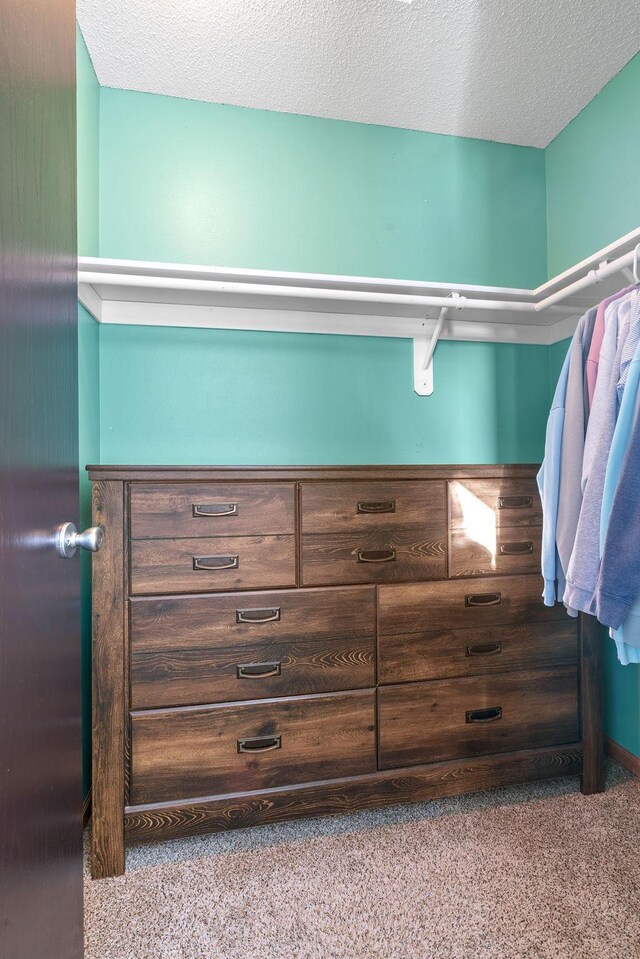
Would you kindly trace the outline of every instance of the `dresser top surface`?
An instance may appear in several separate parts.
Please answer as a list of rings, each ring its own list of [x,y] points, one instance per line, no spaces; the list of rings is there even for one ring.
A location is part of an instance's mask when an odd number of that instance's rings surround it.
[[[399,464],[395,465],[263,466],[117,465],[87,465],[88,476],[93,480],[109,480],[142,482],[155,481],[251,481],[350,480],[411,480],[519,477],[527,478],[534,477],[539,468],[538,464],[425,465]]]

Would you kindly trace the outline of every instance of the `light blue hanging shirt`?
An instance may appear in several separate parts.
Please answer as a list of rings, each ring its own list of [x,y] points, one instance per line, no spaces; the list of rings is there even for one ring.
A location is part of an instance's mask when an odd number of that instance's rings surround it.
[[[543,600],[545,605],[552,606],[563,597],[566,586],[565,569],[563,565],[563,550],[566,563],[571,555],[570,542],[575,532],[571,522],[572,494],[570,487],[572,478],[579,497],[584,441],[585,403],[584,392],[584,363],[593,331],[596,309],[591,309],[580,319],[565,358],[556,388],[547,424],[544,457],[537,479],[543,507],[542,542],[542,572],[544,580]],[[570,436],[565,435],[568,426]],[[581,374],[576,377],[578,368]]]
[[[537,476],[537,481],[543,507],[542,544],[541,566],[544,580],[543,601],[546,606],[554,606],[557,599],[563,596],[565,585],[564,573],[559,559],[556,543],[556,532],[559,492],[560,471],[566,395],[571,350],[566,355],[556,388],[546,428],[544,459]],[[556,592],[556,580],[559,586]]]
[[[631,320],[629,331],[623,350],[617,396],[622,397],[606,470],[600,525],[600,556],[603,552],[609,518],[625,455],[630,439],[635,417],[640,414],[640,300],[636,306],[635,313]],[[640,597],[638,597],[621,626],[609,632],[616,645],[619,662],[624,665],[633,663],[640,664]]]

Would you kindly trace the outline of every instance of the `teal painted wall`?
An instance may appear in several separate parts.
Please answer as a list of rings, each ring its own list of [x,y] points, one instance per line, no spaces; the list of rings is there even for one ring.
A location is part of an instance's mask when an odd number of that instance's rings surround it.
[[[99,190],[99,111],[100,89],[81,33],[78,27],[76,32],[77,64],[77,176],[78,198],[78,249],[80,255],[97,256],[99,251],[98,218]],[[99,327],[83,307],[79,305],[78,327],[79,403],[80,529],[91,525],[91,491],[84,467],[89,462],[98,462],[100,457]],[[83,784],[85,796],[90,784],[91,674],[91,558],[81,550],[80,561],[81,589],[82,593],[81,614],[83,704]]]
[[[224,464],[411,463],[534,461],[539,457],[549,401],[548,347],[441,342],[437,349],[433,397],[418,397],[412,389],[412,351],[409,341],[374,338],[105,326],[101,328],[101,454],[103,462]]]
[[[618,660],[614,645],[608,636],[607,631],[603,629],[604,661],[605,734],[638,757],[640,757],[640,669],[637,665],[621,666]]]
[[[549,275],[554,275],[640,225],[640,52],[603,89],[546,149],[548,252]]]
[[[101,89],[100,248],[102,256],[212,264],[237,267],[530,286],[543,281],[546,272],[544,154],[541,150],[385,127],[254,110],[127,91]]]
[[[546,149],[548,248],[550,274],[554,274],[640,225],[640,54],[638,54],[560,134]],[[605,653],[605,734],[640,757],[640,667],[619,665],[613,644],[603,633]],[[556,356],[563,351],[558,343]]]
[[[103,88],[100,107],[100,254],[104,256],[265,268],[533,286],[544,277],[546,260],[544,154],[539,150],[382,127],[251,110]],[[302,335],[104,327],[101,332],[101,454],[103,462],[261,463],[527,461],[541,456],[549,377],[545,348],[442,343],[436,353],[434,396],[418,398],[412,389],[412,348],[409,341]]]

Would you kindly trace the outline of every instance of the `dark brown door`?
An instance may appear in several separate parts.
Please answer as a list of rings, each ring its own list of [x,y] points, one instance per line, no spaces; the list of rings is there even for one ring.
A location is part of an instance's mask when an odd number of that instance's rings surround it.
[[[51,542],[57,525],[78,516],[75,135],[75,6],[72,0],[0,0],[0,955],[12,959],[80,959],[82,952],[79,561],[59,559]]]

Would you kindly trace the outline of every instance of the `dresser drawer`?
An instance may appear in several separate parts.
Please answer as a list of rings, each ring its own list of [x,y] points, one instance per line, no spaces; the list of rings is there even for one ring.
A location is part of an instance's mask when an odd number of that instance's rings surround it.
[[[446,506],[445,483],[438,481],[398,481],[390,482],[376,482],[301,483],[301,523],[303,533],[336,533],[370,531],[376,532],[387,531],[391,532],[400,528],[420,530],[426,529],[444,532],[446,524]]]
[[[264,701],[260,702],[133,713],[131,719],[131,770],[130,803],[136,804],[261,789],[373,772],[376,768],[374,721],[374,691],[354,692]]]
[[[450,630],[469,627],[474,628],[555,620],[567,620],[566,610],[560,603],[551,608],[544,605],[541,598],[542,582],[540,575],[516,577],[492,577],[476,579],[472,581],[452,581],[383,587],[378,590],[378,628],[380,637],[420,633],[426,630]]]
[[[379,768],[386,769],[488,754],[576,742],[579,737],[577,713],[577,668],[568,666],[550,670],[534,670],[384,687],[378,688]]]
[[[465,530],[452,530],[449,539],[449,577],[463,577],[498,574],[534,573],[540,569],[541,545],[541,527],[501,528],[496,530],[486,539],[482,532]]]
[[[144,485],[132,484],[130,490],[130,536],[135,539],[170,537],[189,537],[238,536],[264,534],[293,534],[295,529],[295,487],[293,483],[282,484],[256,483],[202,484]]]
[[[365,531],[361,533],[305,534],[302,539],[302,585],[326,585],[358,583],[388,583],[441,578],[446,575],[445,543],[440,529],[423,529],[400,531]]]
[[[131,593],[136,594],[144,593],[155,594],[182,592],[201,592],[293,586],[296,582],[295,536],[261,536],[257,537],[224,537],[193,539],[135,540],[131,542]]]
[[[381,636],[379,641],[378,662],[378,682],[383,683],[395,683],[465,676],[493,672],[558,666],[564,664],[576,664],[578,655],[577,630],[576,622],[568,619],[542,623],[526,623],[515,625],[483,627],[475,629],[449,629],[445,627],[408,634]]]
[[[542,509],[540,497],[535,479],[531,478],[497,478],[470,480],[457,480],[448,482],[449,502],[450,528],[472,530],[484,526],[499,528],[506,527],[534,526],[542,524]]]
[[[133,709],[245,700],[363,688],[375,686],[375,589],[368,587],[173,597],[157,599],[134,599],[130,601],[131,699]]]

